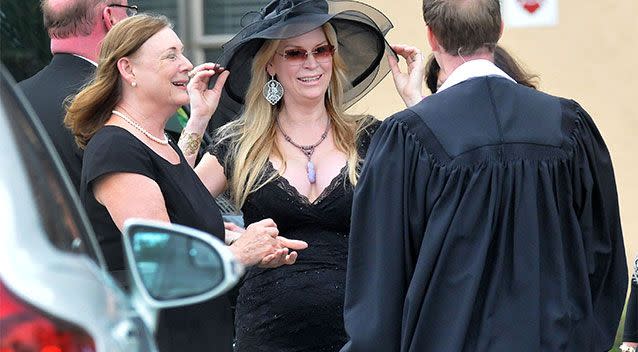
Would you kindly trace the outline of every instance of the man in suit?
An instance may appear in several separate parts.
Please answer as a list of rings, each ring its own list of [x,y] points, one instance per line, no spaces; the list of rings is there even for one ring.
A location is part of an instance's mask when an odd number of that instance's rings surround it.
[[[354,195],[344,311],[345,326],[350,340],[341,351],[462,351],[483,352],[524,351],[605,351],[611,348],[626,296],[627,270],[611,156],[590,115],[574,101],[551,96],[519,84],[494,65],[493,51],[502,31],[499,0],[423,0],[423,10],[429,44],[446,78],[438,92],[385,120],[372,141]]]
[[[53,57],[49,64],[33,76],[19,83],[19,85],[41,120],[62,160],[74,186],[79,192],[82,160],[82,152],[76,145],[72,134],[63,124],[65,113],[64,102],[66,98],[78,92],[83,85],[91,78],[97,64],[101,42],[112,26],[130,13],[127,1],[85,0],[42,0],[41,5],[43,13],[44,25],[51,39],[51,50]]]

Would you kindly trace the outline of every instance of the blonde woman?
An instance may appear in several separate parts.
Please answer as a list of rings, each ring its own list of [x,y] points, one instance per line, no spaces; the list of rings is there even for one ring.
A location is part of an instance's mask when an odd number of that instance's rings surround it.
[[[196,172],[213,196],[228,189],[232,200],[242,209],[246,225],[264,217],[273,219],[282,235],[303,240],[310,246],[298,256],[295,265],[272,269],[253,268],[248,271],[239,292],[235,320],[236,350],[243,351],[338,351],[346,341],[342,316],[352,193],[368,144],[379,123],[371,117],[346,114],[344,110],[376,85],[390,70],[386,56],[394,56],[383,35],[391,28],[390,22],[377,10],[361,3],[348,1],[273,1],[259,13],[251,14],[255,20],[226,45],[220,63],[231,72],[213,122],[231,120],[237,112],[239,117],[219,129],[213,144],[196,168]],[[199,138],[208,121],[191,119],[179,141],[186,155],[194,157]],[[410,57],[413,68],[421,64],[420,54],[414,48],[396,47],[400,54]],[[422,80],[416,71],[414,82],[419,91]]]

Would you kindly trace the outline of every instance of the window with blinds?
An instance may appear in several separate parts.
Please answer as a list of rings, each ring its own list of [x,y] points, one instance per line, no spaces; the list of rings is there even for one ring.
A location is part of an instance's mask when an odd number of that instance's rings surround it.
[[[138,5],[141,12],[148,12],[166,15],[173,23],[175,31],[185,43],[187,55],[194,62],[215,61],[221,53],[221,46],[241,29],[241,19],[247,12],[258,11],[272,0],[129,0],[129,4]],[[203,16],[195,20],[192,16]]]
[[[253,11],[258,11],[270,1],[268,0],[204,0],[204,34],[236,34],[241,28],[241,19],[246,12]]]
[[[144,12],[164,15],[168,17],[171,21],[174,24],[178,23],[178,17],[177,0],[130,0],[129,4],[138,6],[140,12]]]

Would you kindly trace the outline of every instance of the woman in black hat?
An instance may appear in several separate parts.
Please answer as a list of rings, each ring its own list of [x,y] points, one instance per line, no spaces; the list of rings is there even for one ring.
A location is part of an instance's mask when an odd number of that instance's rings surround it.
[[[296,264],[275,269],[249,268],[239,292],[235,320],[236,350],[243,351],[338,351],[346,341],[342,317],[352,194],[361,163],[371,138],[379,123],[369,116],[345,114],[345,110],[375,86],[390,70],[387,57],[395,56],[383,36],[393,26],[385,16],[370,6],[354,1],[274,1],[253,16],[253,21],[225,46],[219,64],[231,71],[212,124],[229,121],[217,131],[215,141],[195,170],[213,195],[229,190],[232,199],[242,209],[246,225],[263,218],[273,218],[282,236],[306,241],[310,246],[298,255]],[[421,99],[422,57],[416,48],[396,47],[400,54],[409,58],[412,75],[398,73],[395,57],[390,61],[397,70],[395,80],[405,101]],[[208,121],[192,121],[185,128],[180,143],[186,155],[194,159],[202,132]]]

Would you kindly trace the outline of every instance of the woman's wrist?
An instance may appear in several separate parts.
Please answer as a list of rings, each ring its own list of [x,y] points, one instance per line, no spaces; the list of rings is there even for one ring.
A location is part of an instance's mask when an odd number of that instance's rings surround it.
[[[236,260],[241,264],[248,267],[247,262],[247,261],[243,254],[243,250],[234,242],[228,246],[229,250],[234,254]]]
[[[189,118],[187,125],[182,129],[178,143],[178,145],[186,157],[196,155],[200,148],[202,139],[207,127],[209,118],[198,117],[192,114]]]
[[[230,246],[234,244],[241,236],[243,234],[234,231],[226,230],[225,233],[225,243]]]
[[[416,95],[408,97],[407,96],[404,100],[405,105],[406,103],[406,107],[411,107],[417,105],[424,97],[420,95]]]
[[[185,129],[193,133],[203,134],[208,126],[209,122],[210,122],[211,116],[199,116],[196,112],[192,112],[188,119]]]
[[[197,154],[200,148],[203,136],[203,133],[189,132],[185,127],[181,132],[178,144],[179,148],[181,149],[185,156],[192,156]]]

